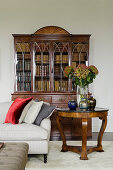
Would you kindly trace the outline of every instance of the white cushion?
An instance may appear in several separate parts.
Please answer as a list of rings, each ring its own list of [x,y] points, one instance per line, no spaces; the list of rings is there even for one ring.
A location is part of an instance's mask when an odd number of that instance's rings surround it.
[[[19,119],[19,123],[23,123],[22,122],[24,119],[29,109],[33,102],[34,101],[30,101],[25,107],[23,110],[21,115]]]
[[[43,119],[41,122],[40,127],[41,127],[48,131],[49,135],[51,131],[51,122],[50,118],[45,118],[47,119]]]
[[[6,117],[7,111],[8,113],[9,108],[13,102],[14,101],[9,101],[11,102],[6,102],[0,103],[0,123],[4,123]]]
[[[31,124],[23,123],[14,125],[6,123],[4,124],[0,124],[0,141],[23,141],[21,140],[26,141],[31,141],[42,140],[46,140],[48,139],[48,135],[49,135],[47,131],[43,128],[39,126],[33,125],[35,124]]]
[[[39,102],[37,102],[33,101],[29,109],[28,110],[28,111],[23,121],[24,122],[29,123],[29,124],[34,122],[36,118],[40,111],[43,104],[43,101]]]

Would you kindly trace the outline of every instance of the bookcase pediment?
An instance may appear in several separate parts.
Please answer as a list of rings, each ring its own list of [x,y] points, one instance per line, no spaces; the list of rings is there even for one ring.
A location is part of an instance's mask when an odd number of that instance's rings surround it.
[[[70,33],[64,29],[60,27],[56,26],[45,26],[47,27],[43,27],[37,30],[34,34],[45,34],[43,35],[52,34],[56,34],[54,35],[59,34],[68,34],[69,36]]]

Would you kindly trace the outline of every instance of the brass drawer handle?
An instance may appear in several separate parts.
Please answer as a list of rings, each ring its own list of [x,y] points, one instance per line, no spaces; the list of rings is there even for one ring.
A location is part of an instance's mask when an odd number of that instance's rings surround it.
[[[60,97],[59,101],[65,101],[65,99],[61,98]]]
[[[38,100],[43,101],[44,101],[44,98],[41,98]]]

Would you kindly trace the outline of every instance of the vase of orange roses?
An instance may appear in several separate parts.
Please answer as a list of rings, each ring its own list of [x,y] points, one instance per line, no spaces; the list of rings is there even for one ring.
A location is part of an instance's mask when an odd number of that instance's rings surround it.
[[[73,82],[75,87],[76,85],[77,87],[77,103],[79,106],[79,101],[80,103],[81,99],[85,98],[86,100],[88,97],[88,85],[91,84],[96,77],[97,73],[98,75],[98,70],[94,65],[86,66],[85,64],[81,64],[79,65],[75,68],[72,67],[74,66],[69,66],[65,67],[64,72],[64,76],[74,80]]]

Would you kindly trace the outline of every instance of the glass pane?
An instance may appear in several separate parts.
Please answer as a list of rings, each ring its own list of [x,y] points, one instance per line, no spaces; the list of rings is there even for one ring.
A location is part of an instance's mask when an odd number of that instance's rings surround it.
[[[82,42],[78,43],[73,42],[72,45],[72,65],[75,67],[79,65],[77,64],[86,64],[87,66],[88,62],[88,44],[86,43],[80,43]]]
[[[31,61],[30,48],[30,44],[28,43],[17,43],[16,46],[16,56],[17,54],[16,59],[16,91],[31,91]]]
[[[53,44],[54,50],[54,91],[68,91],[68,78],[64,77],[64,69],[67,65],[68,67],[68,43],[62,42],[54,42],[54,46]]]
[[[50,67],[49,62],[50,58],[49,49],[49,43],[37,42],[39,43],[35,43],[35,59],[34,57],[35,63],[35,67],[34,82],[35,82],[34,85],[34,91],[50,91],[50,80],[49,73]]]
[[[72,65],[75,69],[79,64],[84,64],[88,66],[88,43],[86,43],[78,42],[80,43],[72,42]],[[72,90],[75,91],[76,89],[76,87],[74,85],[74,80],[72,80]]]

